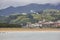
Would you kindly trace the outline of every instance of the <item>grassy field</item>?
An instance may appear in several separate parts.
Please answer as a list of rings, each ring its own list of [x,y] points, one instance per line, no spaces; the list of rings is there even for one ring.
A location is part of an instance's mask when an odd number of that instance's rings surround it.
[[[52,28],[0,28],[0,32],[4,32],[8,31],[6,32],[13,31],[11,32],[16,31],[60,31],[60,29]]]

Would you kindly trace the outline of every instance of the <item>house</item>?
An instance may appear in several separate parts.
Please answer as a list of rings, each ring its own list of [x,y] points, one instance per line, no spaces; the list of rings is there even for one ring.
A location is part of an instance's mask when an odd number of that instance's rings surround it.
[[[60,22],[54,22],[54,27],[60,27]]]
[[[42,27],[51,27],[53,24],[53,22],[42,22]]]
[[[60,22],[56,22],[48,21],[49,22],[44,21],[40,21],[37,23],[33,23],[35,24],[29,23],[27,23],[26,27],[31,28],[49,28],[60,27]]]
[[[39,24],[37,23],[34,24],[30,23],[31,24],[27,24],[26,27],[31,28],[38,28]]]

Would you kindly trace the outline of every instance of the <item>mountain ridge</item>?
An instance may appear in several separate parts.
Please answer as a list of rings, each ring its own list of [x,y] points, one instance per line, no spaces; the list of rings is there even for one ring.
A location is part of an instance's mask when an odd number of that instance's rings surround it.
[[[45,4],[37,4],[34,3],[24,6],[15,7],[11,6],[5,9],[0,10],[0,15],[9,15],[15,13],[30,13],[30,10],[33,10],[37,12],[47,9],[55,9],[60,10],[60,4],[56,5],[50,4],[49,3]]]

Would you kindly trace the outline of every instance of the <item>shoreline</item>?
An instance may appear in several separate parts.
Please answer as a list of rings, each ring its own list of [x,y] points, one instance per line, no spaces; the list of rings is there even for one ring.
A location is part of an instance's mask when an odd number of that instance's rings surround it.
[[[30,31],[28,32],[33,31],[31,32],[38,31],[43,31],[48,32],[46,31],[56,32],[60,32],[60,29],[56,28],[0,28],[0,32],[26,32]]]

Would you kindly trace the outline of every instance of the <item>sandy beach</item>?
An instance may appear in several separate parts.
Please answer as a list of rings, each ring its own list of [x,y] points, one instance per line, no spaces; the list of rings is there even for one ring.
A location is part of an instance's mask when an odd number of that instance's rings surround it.
[[[13,31],[11,32],[17,31],[21,32],[22,31],[60,31],[60,29],[52,28],[0,28],[0,32],[6,32]]]

